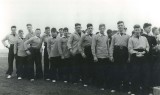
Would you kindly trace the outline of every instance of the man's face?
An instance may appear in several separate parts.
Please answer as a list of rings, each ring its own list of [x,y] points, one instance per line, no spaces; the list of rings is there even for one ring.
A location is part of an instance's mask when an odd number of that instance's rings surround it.
[[[12,34],[16,34],[16,28],[11,28]]]
[[[63,30],[61,29],[60,28],[59,32],[62,36],[63,33]]]
[[[104,33],[105,29],[106,29],[105,26],[101,26],[100,28],[99,26],[100,33]]]
[[[110,33],[107,33],[108,37],[111,37],[112,36],[112,32],[108,32]]]
[[[87,32],[88,34],[92,34],[93,30],[93,26],[91,26],[87,28]]]
[[[76,32],[81,33],[81,25],[77,25],[79,26],[75,26],[75,28]]]
[[[159,32],[157,28],[154,33],[155,35],[159,35]]]
[[[28,25],[27,28],[27,29],[30,33],[32,30],[32,26]]]
[[[151,26],[149,26],[143,29],[147,32],[145,33],[150,33],[151,29]]]
[[[23,32],[19,32],[18,35],[21,37],[23,37],[24,33]]]
[[[36,36],[39,37],[40,37],[41,33],[41,30],[36,30],[35,33]]]
[[[52,36],[53,37],[57,37],[57,32],[51,32]]]
[[[47,29],[45,30],[47,34],[50,34],[50,29]]]
[[[68,35],[68,30],[64,30],[63,32],[65,37],[66,36]]]
[[[140,36],[141,32],[141,28],[135,28],[134,31],[134,35],[136,36]]]
[[[117,25],[119,30],[120,31],[122,32],[124,29],[125,28],[124,23],[120,23]]]

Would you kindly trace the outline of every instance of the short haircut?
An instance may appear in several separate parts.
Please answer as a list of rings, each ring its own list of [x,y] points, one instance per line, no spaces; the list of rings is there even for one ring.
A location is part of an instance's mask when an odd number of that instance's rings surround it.
[[[143,28],[143,29],[147,27],[152,26],[150,23],[144,23]]]
[[[134,30],[136,28],[140,28],[140,25],[137,24],[133,26]]]
[[[112,33],[112,31],[113,30],[109,29],[107,30],[107,34]]]
[[[100,23],[99,28],[104,27],[105,27],[105,24],[101,24]]]
[[[76,23],[75,26],[76,27],[77,26],[81,26],[81,24],[80,23]]]
[[[24,32],[23,31],[23,30],[19,30],[18,33]]]
[[[28,24],[25,26],[32,26],[32,24]]]
[[[64,30],[63,31],[67,30],[68,32],[68,28],[66,27],[62,29]]]
[[[42,30],[39,28],[35,29],[38,30]]]
[[[45,26],[45,30],[49,29],[51,28],[47,26],[46,28]]]
[[[63,30],[63,28],[59,28],[59,30]]]
[[[124,25],[124,22],[122,21],[118,21],[117,24],[123,23]]]
[[[16,26],[11,26],[11,30],[13,28],[16,28]]]
[[[52,28],[51,31],[52,32],[57,32],[56,28]]]
[[[91,23],[88,23],[87,26],[87,28],[93,26]]]
[[[152,33],[156,32],[154,31],[158,29],[157,27],[153,27],[152,29]]]

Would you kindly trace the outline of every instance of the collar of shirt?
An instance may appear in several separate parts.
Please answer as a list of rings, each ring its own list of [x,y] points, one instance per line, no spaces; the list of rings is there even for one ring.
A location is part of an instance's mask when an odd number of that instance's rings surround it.
[[[76,35],[81,36],[82,34],[81,32],[80,34],[77,32],[75,32]]]
[[[117,35],[121,35],[122,32],[122,35],[126,35],[126,34],[123,30],[123,32],[118,31],[117,34]]]
[[[100,36],[105,36],[105,34],[99,33]]]
[[[23,40],[24,38],[19,36],[20,37],[18,38]]]
[[[86,35],[92,37],[93,34],[92,33],[90,34],[86,33]]]
[[[143,34],[145,34],[149,36],[152,36],[152,34],[150,33],[147,34],[144,30]]]
[[[141,36],[137,36],[135,35],[132,37],[139,39],[141,38]]]

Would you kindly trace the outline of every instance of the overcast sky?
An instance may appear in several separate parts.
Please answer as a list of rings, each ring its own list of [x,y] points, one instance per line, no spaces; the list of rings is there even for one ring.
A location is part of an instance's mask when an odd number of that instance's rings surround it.
[[[86,29],[86,24],[89,23],[93,23],[94,27],[94,32],[98,32],[98,26],[101,22],[102,23],[106,24],[106,28],[108,29],[112,29],[116,30],[117,28],[117,24],[116,26],[117,21],[122,20],[125,22],[125,25],[128,29],[128,34],[130,34],[133,29],[133,25],[135,24],[139,24],[142,26],[144,22],[148,22],[153,24],[151,25],[155,26],[160,27],[160,15],[159,11],[160,7],[160,3],[159,0],[0,0],[0,13],[1,11],[0,20],[0,40],[2,40],[6,34],[10,33],[10,28],[13,24],[17,26],[17,30],[22,29],[27,33],[26,29],[26,25],[27,23],[31,23],[32,24],[34,29],[39,28],[41,28],[42,32],[44,32],[44,28],[45,26],[56,27],[57,29],[61,27],[68,27],[71,33],[74,31],[74,25],[77,21],[78,22],[82,24],[82,29]],[[5,47],[1,44],[0,42],[0,49]]]

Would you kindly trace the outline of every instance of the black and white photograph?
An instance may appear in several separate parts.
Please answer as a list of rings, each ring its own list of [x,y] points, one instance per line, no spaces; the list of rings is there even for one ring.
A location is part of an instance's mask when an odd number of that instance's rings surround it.
[[[160,95],[160,16],[160,0],[0,0],[0,47],[0,95]]]

